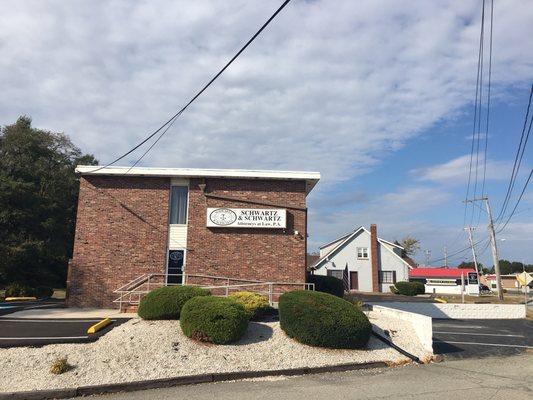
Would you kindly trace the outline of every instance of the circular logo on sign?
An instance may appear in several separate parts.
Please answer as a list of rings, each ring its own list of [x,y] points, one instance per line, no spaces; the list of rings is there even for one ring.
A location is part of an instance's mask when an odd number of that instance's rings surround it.
[[[178,261],[182,259],[183,258],[183,254],[180,252],[172,252],[169,257],[170,257],[170,259],[174,261]]]
[[[223,208],[212,211],[209,218],[214,224],[222,226],[226,226],[230,225],[236,221],[237,216],[235,212],[229,209]]]

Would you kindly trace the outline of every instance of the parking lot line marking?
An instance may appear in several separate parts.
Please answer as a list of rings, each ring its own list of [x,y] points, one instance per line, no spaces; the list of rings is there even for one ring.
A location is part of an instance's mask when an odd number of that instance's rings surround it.
[[[505,337],[516,337],[523,338],[526,336],[521,335],[503,334],[499,334],[479,333],[457,332],[434,331],[433,331],[433,333],[441,334],[462,335],[486,336]]]
[[[86,339],[89,337],[87,336],[77,336],[75,337],[26,337],[8,338],[0,337],[0,341],[5,340],[48,340],[69,339]]]
[[[40,308],[48,307],[56,305],[56,303],[47,303],[47,304],[31,306],[25,308],[25,310],[31,309]]]
[[[455,344],[459,344],[476,345],[485,346],[504,347],[525,348],[529,349],[533,349],[533,346],[517,345],[502,344],[490,343],[467,342],[446,341],[441,341],[442,343]]]
[[[458,328],[463,329],[486,329],[486,327],[485,326],[477,325],[464,325],[456,324],[444,323],[443,325],[446,327]],[[433,323],[433,325],[438,327],[439,324],[437,323]]]

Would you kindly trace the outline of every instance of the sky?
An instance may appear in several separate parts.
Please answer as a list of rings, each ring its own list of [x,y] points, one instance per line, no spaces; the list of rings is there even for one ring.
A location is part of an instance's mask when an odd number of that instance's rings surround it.
[[[442,265],[446,246],[449,266],[473,259],[468,248],[467,226],[471,225],[480,262],[492,266],[486,213],[482,201],[465,208],[464,198],[487,195],[495,217],[499,257],[533,264],[533,184],[528,187],[510,222],[503,228],[506,217],[498,219],[512,172],[533,79],[533,55],[529,43],[533,33],[533,2],[526,0],[495,0],[489,124],[474,130],[474,115],[482,0],[361,0],[313,1],[293,0],[223,75],[179,118],[165,136],[139,164],[145,166],[298,170],[319,171],[323,178],[309,196],[309,251],[352,230],[375,223],[380,237],[392,241],[409,236],[419,239],[421,249],[414,257],[420,264]],[[13,124],[20,115],[31,116],[35,127],[66,133],[84,153],[92,153],[104,165],[139,143],[190,100],[278,8],[282,0],[182,1],[101,1],[3,0],[0,18],[0,125]],[[533,149],[526,149],[506,216],[513,209],[532,167]],[[489,42],[485,35],[482,120],[486,116]],[[479,131],[480,150],[470,175],[472,134]],[[117,164],[130,165],[138,159],[146,147]]]

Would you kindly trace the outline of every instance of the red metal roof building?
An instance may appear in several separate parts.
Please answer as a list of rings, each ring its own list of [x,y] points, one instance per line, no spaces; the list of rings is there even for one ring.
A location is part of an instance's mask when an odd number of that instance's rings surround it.
[[[465,294],[479,294],[479,279],[478,275],[474,269],[443,268],[414,268],[409,271],[409,281],[418,281],[424,283],[426,293],[459,294],[461,294],[462,288],[461,276],[465,277],[463,278]]]
[[[409,271],[409,277],[412,278],[461,278],[461,274],[466,277],[468,273],[475,273],[477,272],[473,269],[444,268],[414,268]]]

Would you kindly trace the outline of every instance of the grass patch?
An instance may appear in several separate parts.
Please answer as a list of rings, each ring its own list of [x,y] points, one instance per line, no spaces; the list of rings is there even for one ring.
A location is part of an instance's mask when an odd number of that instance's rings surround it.
[[[52,296],[53,299],[64,300],[66,297],[66,289],[64,288],[58,289],[54,288],[54,292]]]

